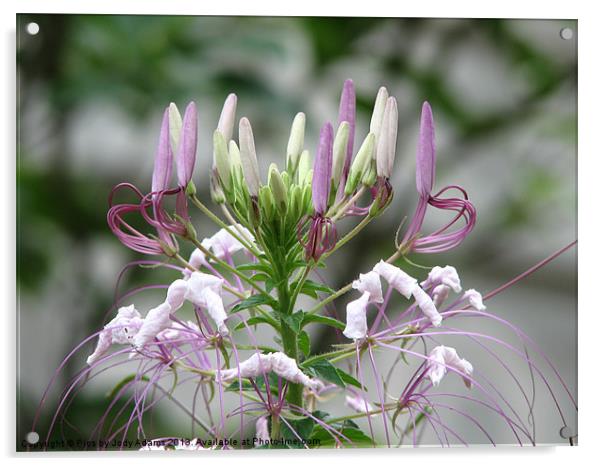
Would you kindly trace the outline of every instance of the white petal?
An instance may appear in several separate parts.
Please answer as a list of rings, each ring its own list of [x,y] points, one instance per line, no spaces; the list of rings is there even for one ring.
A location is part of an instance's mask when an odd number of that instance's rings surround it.
[[[380,280],[380,276],[376,272],[372,271],[366,274],[360,274],[359,279],[352,282],[352,287],[361,292],[368,292],[370,295],[370,302],[378,303],[382,303],[383,301],[382,289]]]
[[[294,383],[299,383],[307,387],[314,389],[318,389],[322,386],[321,382],[311,379],[299,369],[294,359],[291,358],[281,352],[271,353],[272,365],[272,369],[276,375]]]
[[[119,344],[130,344],[142,325],[142,320],[139,313],[133,305],[125,307],[121,307],[118,311],[116,316],[110,322],[106,324],[103,330],[99,335],[98,343],[93,354],[88,357],[87,363],[91,364],[100,358],[108,350],[112,343]]]
[[[182,279],[178,279],[173,282],[168,288],[166,301],[171,307],[173,312],[179,309],[182,305],[185,299],[186,294],[188,289],[188,282]]]
[[[95,349],[93,353],[88,357],[86,361],[88,365],[92,365],[96,361],[104,354],[105,354],[110,347],[112,342],[111,331],[104,330],[100,332],[98,337],[98,341]]]
[[[170,317],[171,313],[171,306],[165,302],[152,309],[147,313],[142,326],[134,338],[134,344],[137,349],[142,347],[153,339],[163,330],[170,327],[171,323]]]
[[[449,295],[450,287],[444,284],[440,284],[435,287],[433,291],[433,302],[436,307],[440,307],[442,303],[446,300]]]
[[[429,355],[429,359],[428,363],[429,367],[427,375],[428,375],[435,386],[438,385],[448,368],[452,368],[459,372],[460,372],[467,387],[470,387],[471,383],[470,377],[473,371],[473,367],[470,362],[459,357],[456,350],[454,348],[441,345],[434,348]]]
[[[201,292],[206,288],[210,288],[221,297],[221,291],[224,281],[221,279],[212,275],[201,272],[193,272],[188,281],[188,290],[186,294],[186,299],[198,306],[205,306]]]
[[[409,299],[412,294],[413,288],[417,284],[417,280],[406,273],[399,268],[381,260],[373,269],[377,273],[389,283],[389,285],[396,289],[401,294],[408,299]]]
[[[270,435],[268,429],[268,421],[266,416],[261,416],[263,417],[258,418],[256,422],[256,432],[255,437],[261,441],[266,442],[270,440]]]
[[[199,270],[202,266],[207,265],[207,261],[203,252],[199,249],[195,249],[191,254],[190,259],[189,257],[188,263],[195,269]],[[188,278],[193,273],[188,268],[184,268],[183,275]],[[209,241],[206,237],[201,243],[207,250],[210,246],[206,243]]]
[[[416,284],[412,292],[418,306],[421,310],[429,319],[433,325],[437,327],[441,325],[442,317],[437,310],[432,300],[428,294],[421,288]]]
[[[369,302],[370,294],[367,290],[361,297],[347,304],[346,313],[346,326],[343,333],[346,337],[355,340],[365,338],[368,330],[367,323],[366,310]]]
[[[237,367],[221,371],[221,376],[222,380],[227,381],[232,380],[238,377],[240,372],[240,377],[244,378],[255,377],[268,372],[272,370],[272,359],[270,354],[265,354],[255,353],[245,361],[240,361]]]
[[[432,268],[428,275],[427,279],[420,284],[425,289],[434,287],[440,284],[443,284],[451,288],[455,293],[459,293],[462,289],[460,279],[456,269],[452,266],[448,265],[444,267],[436,266]]]
[[[225,311],[222,299],[212,288],[206,287],[201,293],[203,303],[206,308],[209,315],[215,323],[220,335],[225,336],[229,333],[228,329],[224,323],[228,316]]]
[[[463,296],[463,299],[468,299],[470,305],[478,311],[482,311],[486,310],[486,306],[483,304],[483,300],[481,294],[477,291],[473,289],[468,289]]]
[[[345,404],[355,411],[359,413],[366,413],[374,410],[374,408],[371,404],[367,402],[358,394],[354,394],[354,396],[346,395],[345,400]]]

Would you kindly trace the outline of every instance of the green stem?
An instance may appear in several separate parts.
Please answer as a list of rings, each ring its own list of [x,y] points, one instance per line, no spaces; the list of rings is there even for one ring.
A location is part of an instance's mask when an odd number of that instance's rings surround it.
[[[309,315],[314,314],[318,312],[322,308],[339,297],[351,290],[352,284],[348,284],[340,289],[336,292],[323,300],[307,312]]]
[[[297,336],[285,320],[286,316],[291,315],[294,304],[290,299],[290,292],[287,280],[281,280],[278,289],[278,295],[280,306],[280,317],[282,345],[286,355],[298,362],[298,353]],[[303,406],[303,389],[302,385],[289,382],[289,386],[287,396],[287,400],[292,404],[302,408]]]
[[[255,248],[245,239],[232,231],[232,229],[209,209],[195,196],[197,195],[191,195],[190,198],[193,204],[203,212],[208,217],[215,223],[222,228],[227,230],[231,235],[251,252],[255,257],[259,257],[260,252]]]

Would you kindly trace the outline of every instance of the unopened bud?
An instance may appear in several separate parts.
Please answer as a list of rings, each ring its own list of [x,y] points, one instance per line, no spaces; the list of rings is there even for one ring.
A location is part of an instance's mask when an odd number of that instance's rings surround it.
[[[348,122],[344,121],[339,126],[334,140],[333,151],[333,160],[332,177],[333,185],[337,188],[342,175],[347,153],[347,149],[350,132],[350,126]]]
[[[376,97],[370,124],[370,132],[375,134],[376,138],[378,139],[381,129],[384,114],[387,100],[389,96],[386,87],[381,87],[378,92]]]
[[[309,183],[312,181],[308,177],[309,172],[312,170],[312,160],[310,154],[308,150],[304,150],[300,156],[298,170],[298,182],[300,185],[305,183]]]
[[[398,124],[398,116],[397,103],[395,97],[389,97],[387,101],[381,127],[380,135],[378,137],[378,141],[376,151],[376,158],[377,172],[378,176],[387,179],[391,177],[394,163],[396,147]]]
[[[229,94],[224,103],[220,116],[217,128],[222,134],[225,140],[227,141],[231,140],[235,121],[236,108],[237,104],[237,97],[234,93]]]
[[[305,129],[305,114],[301,112],[295,116],[292,125],[289,140],[287,146],[287,168],[293,173],[296,171],[299,163],[299,158],[303,150]]]
[[[219,130],[215,130],[213,136],[213,145],[214,169],[216,169],[219,179],[227,190],[231,190],[231,170],[227,146],[223,135]]]
[[[369,133],[363,142],[352,164],[345,188],[345,195],[352,195],[365,173],[369,170],[373,155],[375,143],[375,137],[374,133]]]
[[[271,163],[268,178],[268,184],[274,199],[275,204],[281,213],[281,214],[285,214],[287,209],[287,204],[288,200],[287,189],[284,183],[276,165]]]
[[[245,180],[246,180],[249,192],[252,197],[257,197],[260,185],[259,170],[256,153],[254,140],[251,125],[248,119],[245,117],[240,120],[239,129],[240,156]]]
[[[182,127],[182,118],[178,109],[175,103],[170,103],[169,108],[169,127],[170,141],[173,153],[176,154],[179,143],[180,136]]]

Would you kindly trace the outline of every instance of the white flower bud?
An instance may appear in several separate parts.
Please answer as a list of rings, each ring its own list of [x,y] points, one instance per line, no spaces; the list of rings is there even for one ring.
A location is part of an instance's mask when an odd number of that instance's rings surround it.
[[[260,183],[259,170],[253,135],[251,125],[247,117],[240,119],[239,130],[240,156],[244,175],[250,195],[254,197],[257,197],[259,191]]]

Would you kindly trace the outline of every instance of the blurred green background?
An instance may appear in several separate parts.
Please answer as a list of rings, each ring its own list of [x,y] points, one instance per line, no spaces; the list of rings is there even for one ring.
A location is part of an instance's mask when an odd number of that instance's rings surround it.
[[[297,111],[305,111],[308,119],[307,149],[316,150],[318,128],[327,120],[336,121],[340,89],[344,78],[355,80],[359,108],[356,150],[367,129],[377,87],[384,85],[398,98],[400,119],[398,151],[393,184],[396,197],[388,212],[333,258],[325,279],[336,289],[392,250],[395,233],[404,216],[412,214],[415,205],[414,162],[420,106],[425,99],[432,104],[436,121],[438,156],[437,187],[458,183],[467,189],[478,210],[477,226],[469,240],[451,253],[413,258],[424,265],[453,264],[458,268],[466,288],[493,289],[576,237],[576,133],[577,21],[545,20],[470,20],[448,19],[199,17],[62,15],[19,15],[17,29],[18,105],[18,285],[19,289],[18,446],[29,428],[42,391],[64,356],[81,340],[99,328],[112,302],[117,274],[127,262],[138,257],[113,238],[106,225],[107,195],[114,184],[128,180],[145,190],[149,185],[162,110],[171,100],[182,106],[194,99],[200,109],[199,148],[194,182],[208,200],[208,171],[211,161],[211,136],[224,98],[230,91],[239,94],[239,114],[251,119],[264,178],[270,161],[283,162],[290,122]],[[489,310],[522,326],[548,353],[574,393],[576,388],[576,252],[571,251],[531,278],[489,302]],[[87,434],[107,404],[105,394],[118,379],[109,377],[95,389],[85,390],[75,400],[67,419]],[[538,441],[545,443],[565,442],[557,435],[561,426],[542,395]],[[168,409],[158,409],[153,419],[153,436],[186,434],[181,419]],[[137,270],[127,275],[121,289],[162,280],[159,271]],[[82,367],[89,346],[68,364],[57,380],[59,389]],[[54,390],[41,418],[41,433],[55,410],[58,391]],[[315,352],[334,340],[328,332],[311,336]],[[40,34],[29,36],[24,27],[33,20],[40,25]],[[215,229],[199,220],[199,235],[210,236]],[[559,30],[568,27],[574,31],[573,40],[562,40]],[[425,229],[433,228],[444,220],[432,215]],[[516,370],[528,378],[525,366]]]

